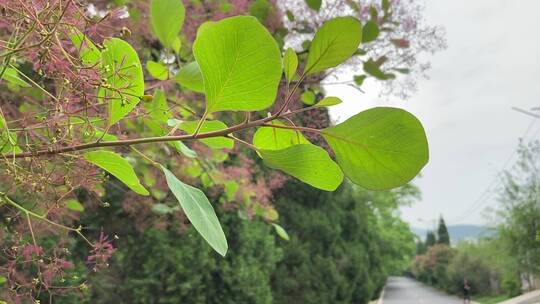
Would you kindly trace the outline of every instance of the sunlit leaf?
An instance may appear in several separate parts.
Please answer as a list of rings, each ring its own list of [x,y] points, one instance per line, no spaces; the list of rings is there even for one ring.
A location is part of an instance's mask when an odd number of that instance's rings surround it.
[[[380,31],[377,22],[373,20],[369,20],[364,26],[363,28],[362,37],[362,41],[363,43],[367,43],[376,40],[378,36]]]
[[[102,53],[102,62],[103,76],[106,80],[107,86],[101,88],[98,94],[103,101],[109,104],[109,123],[114,124],[120,120],[135,108],[144,94],[144,79],[142,67],[138,56],[134,49],[126,42],[117,38],[112,38],[104,42],[105,49]]]
[[[305,138],[301,132],[295,130],[289,129],[278,128],[268,127],[259,127],[253,137],[253,145],[259,149],[272,150],[279,150],[284,149],[293,145],[302,144],[310,144],[310,142]],[[275,120],[271,122],[271,124],[279,126],[285,125],[282,121]]]
[[[288,174],[293,176],[304,182],[322,190],[331,191],[335,190],[341,183],[343,179],[343,174],[339,167],[329,156],[325,150],[317,146],[310,144],[301,144],[299,145],[294,145],[282,150],[258,150],[266,165],[272,168],[281,170]]]
[[[288,48],[285,53],[284,56],[283,61],[285,77],[288,83],[289,82],[293,79],[293,78],[296,72],[298,65],[298,58],[296,53],[293,48]]]
[[[154,120],[160,124],[166,124],[171,117],[172,119],[172,115],[169,109],[166,96],[163,90],[159,89],[156,89],[151,102],[145,104],[145,109],[150,113],[150,118]]]
[[[234,145],[234,140],[226,137],[214,137],[212,138],[200,139],[200,141],[210,147],[215,149],[232,148]],[[200,129],[199,133],[209,132],[222,130],[227,128],[226,124],[220,121],[214,120],[206,120],[202,125]],[[180,129],[190,134],[194,133],[199,122],[197,121],[188,121],[180,123]]]
[[[206,96],[208,113],[227,110],[240,111],[255,111],[265,109],[272,105],[275,99],[281,76],[282,69],[280,52],[276,42],[266,28],[260,24],[256,18],[248,16],[237,16],[210,23],[205,23],[199,29],[196,40],[193,46],[193,52],[203,76]]]
[[[19,153],[23,151],[17,146],[17,134],[9,130],[8,126],[2,111],[0,110],[0,153]]]
[[[113,152],[109,151],[98,150],[84,153],[83,156],[89,162],[101,168],[117,178],[135,192],[142,195],[149,195],[149,192],[141,184],[133,168],[126,159]]]
[[[175,77],[175,81],[183,87],[196,92],[204,93],[204,84],[202,75],[199,67],[197,62],[192,62],[183,66],[180,70]]]
[[[319,107],[326,107],[336,105],[342,103],[342,100],[337,97],[326,97],[323,99],[314,106]]]
[[[86,37],[83,33],[76,29],[73,29],[73,34],[69,36],[73,44],[79,53],[79,56],[84,64],[92,66],[96,65],[101,59],[101,52],[91,40]]]
[[[66,208],[67,208],[73,211],[79,212],[83,212],[84,211],[84,207],[83,206],[78,200],[74,199],[69,199],[65,201]]]
[[[418,119],[408,112],[397,108],[379,107],[362,112],[335,126],[323,130],[322,134],[334,152],[338,163],[347,177],[357,184],[368,189],[378,190],[394,188],[405,184],[415,177],[428,161],[429,157],[428,144],[424,130]]]
[[[304,104],[308,105],[312,105],[314,104],[316,100],[316,96],[314,92],[310,90],[307,90],[301,94],[301,99]]]
[[[22,78],[21,77],[17,71],[18,70],[8,67],[5,70],[3,76],[2,74],[2,79],[14,85],[22,87],[31,87],[31,85]]]
[[[150,6],[150,17],[153,30],[160,41],[166,48],[172,48],[183,25],[185,16],[185,9],[181,0],[152,0]]]
[[[206,196],[201,190],[186,184],[181,181],[169,170],[162,166],[162,169],[165,175],[168,186],[171,191],[177,199],[187,217],[194,227],[215,251],[224,257],[228,249],[228,246],[226,238],[215,212],[211,204]]]
[[[279,236],[283,239],[289,241],[290,239],[288,234],[284,228],[277,224],[273,223],[272,224],[275,230],[278,235]]]
[[[352,17],[337,17],[324,23],[315,35],[311,43],[307,62],[305,70],[306,75],[312,74],[320,72],[328,68],[337,66],[345,61],[353,55],[358,48],[362,38],[362,27],[360,21]]]
[[[154,78],[160,80],[164,80],[168,79],[168,77],[169,71],[167,67],[162,64],[158,62],[152,61],[147,61],[146,63],[146,67],[150,75]]]

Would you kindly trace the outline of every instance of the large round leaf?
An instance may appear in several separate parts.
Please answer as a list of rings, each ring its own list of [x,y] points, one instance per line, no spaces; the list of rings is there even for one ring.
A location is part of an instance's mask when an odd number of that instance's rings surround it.
[[[358,48],[362,38],[362,27],[360,21],[352,17],[338,17],[328,21],[323,24],[316,34],[311,44],[305,71],[306,74],[312,74],[320,72],[328,68],[337,66],[352,56]]]
[[[141,97],[144,93],[144,79],[142,67],[139,58],[137,54],[130,44],[118,38],[112,38],[104,42],[105,49],[102,53],[102,59],[103,77],[106,79],[107,85],[101,88],[98,94],[99,98],[109,103],[109,120],[110,124],[116,123],[134,109],[139,102]]]
[[[366,188],[376,190],[393,188],[405,184],[415,177],[428,161],[429,157],[428,144],[424,130],[418,119],[408,112],[399,108],[379,107],[359,113],[339,125],[322,130],[322,134],[335,153],[338,163],[346,175],[355,183]]]
[[[317,146],[310,144],[299,144],[280,150],[258,150],[266,165],[273,168],[281,170],[316,188],[328,191],[334,191],[342,182],[343,178],[343,174],[339,167],[329,156],[325,150]]]
[[[206,96],[208,113],[227,110],[240,111],[253,111],[265,109],[272,105],[275,99],[281,76],[281,56],[277,44],[268,31],[254,17],[246,16],[230,17],[217,22],[203,24],[199,29],[196,41],[193,46],[193,52],[203,76]]]

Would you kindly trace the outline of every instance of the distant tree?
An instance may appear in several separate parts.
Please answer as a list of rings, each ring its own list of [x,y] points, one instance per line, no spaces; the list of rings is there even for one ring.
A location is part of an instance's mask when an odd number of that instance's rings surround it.
[[[450,245],[450,239],[447,227],[446,226],[445,222],[442,216],[441,216],[439,220],[439,224],[437,232],[437,243],[439,244],[443,244]]]
[[[426,237],[425,246],[426,250],[428,249],[437,243],[437,241],[435,233],[431,231],[428,231]]]
[[[427,249],[426,247],[426,243],[424,243],[420,238],[416,243],[416,255],[420,255],[425,254]]]

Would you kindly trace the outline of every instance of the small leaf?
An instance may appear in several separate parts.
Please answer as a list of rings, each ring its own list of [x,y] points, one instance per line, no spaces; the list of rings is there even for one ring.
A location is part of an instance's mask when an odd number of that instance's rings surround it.
[[[364,25],[363,29],[362,38],[362,43],[367,43],[376,40],[380,32],[379,27],[376,21],[370,20]]]
[[[309,90],[307,90],[301,94],[301,99],[304,104],[308,105],[312,105],[314,104],[316,100],[316,96],[314,92]]]
[[[73,33],[70,37],[73,44],[78,51],[79,52],[79,56],[84,64],[89,66],[93,66],[97,64],[101,59],[101,53],[100,51],[91,40],[87,38],[84,34],[77,29],[73,29]]]
[[[343,179],[343,174],[339,167],[329,156],[325,150],[317,146],[310,144],[302,144],[298,145],[294,145],[282,150],[258,150],[266,165],[272,168],[281,170],[316,188],[328,191],[334,191],[341,183]]]
[[[320,72],[328,68],[337,66],[352,56],[358,48],[362,38],[362,27],[360,21],[352,17],[338,17],[328,21],[323,24],[316,34],[311,44],[305,71],[307,75]]]
[[[172,48],[183,25],[185,16],[185,9],[181,0],[152,0],[150,6],[150,17],[153,30],[164,47],[168,48]]]
[[[152,102],[145,104],[145,109],[150,113],[150,118],[154,120],[157,124],[166,124],[171,117],[172,119],[172,115],[169,109],[166,96],[164,92],[160,89],[156,89],[152,98]]]
[[[0,108],[0,153],[8,153],[12,154],[21,153],[21,149],[17,145],[17,134],[9,130],[7,123],[3,114],[2,110]]]
[[[253,143],[257,149],[274,150],[279,150],[287,148],[293,145],[304,144],[310,144],[310,142],[305,138],[301,132],[295,130],[289,129],[278,128],[268,127],[259,127],[255,133],[253,139]],[[281,126],[285,125],[282,121],[274,120],[270,124]]]
[[[408,74],[410,73],[410,69],[404,68],[396,68],[392,69],[400,73],[404,74]]]
[[[67,208],[73,211],[79,212],[83,212],[84,211],[84,207],[83,206],[78,200],[74,199],[70,199],[66,200],[65,204]]]
[[[152,212],[153,212],[159,215],[163,215],[168,214],[174,211],[172,208],[165,204],[161,203],[157,203],[152,206]]]
[[[139,58],[137,54],[130,44],[118,38],[112,38],[104,42],[105,49],[102,53],[102,71],[103,76],[106,80],[108,87],[102,87],[98,93],[98,97],[105,102],[109,104],[109,123],[112,124],[116,123],[133,110],[144,94],[144,79],[143,72]]]
[[[288,234],[284,228],[277,224],[273,223],[272,224],[275,230],[278,235],[279,236],[283,239],[287,241],[291,240],[290,239]]]
[[[321,7],[322,3],[322,0],[305,0],[306,3],[308,7],[316,11],[319,11]]]
[[[227,240],[214,210],[208,199],[201,190],[193,187],[182,182],[169,170],[162,166],[169,188],[177,199],[187,217],[193,226],[216,252],[225,257],[228,248]]]
[[[292,48],[288,48],[285,53],[283,61],[285,77],[288,83],[290,83],[290,82],[296,73],[296,72],[298,65],[298,58],[296,53]]]
[[[150,75],[154,78],[160,80],[164,80],[168,79],[169,71],[167,67],[162,64],[158,62],[152,61],[147,61],[146,63],[146,67]]]
[[[395,75],[391,73],[386,73],[381,70],[379,64],[371,59],[367,60],[369,61],[364,62],[363,67],[364,71],[368,74],[380,80],[385,80],[394,79]]]
[[[135,192],[139,194],[147,196],[149,193],[141,184],[132,167],[127,160],[123,158],[119,155],[113,152],[101,150],[93,151],[83,154],[84,158],[89,162],[101,168],[117,178]]]
[[[3,276],[0,276],[0,286],[6,283],[7,282],[7,278]],[[6,303],[8,302],[3,302]],[[1,300],[0,302],[2,302]]]
[[[203,78],[199,66],[196,62],[192,62],[183,66],[180,70],[175,76],[175,80],[179,85],[195,92],[204,93],[204,87]]]
[[[382,4],[383,12],[384,10],[385,14],[387,14],[390,8],[390,1],[388,0],[382,0]]]
[[[214,149],[233,148],[234,144],[234,140],[226,137],[216,137],[212,138],[200,139],[201,142]],[[203,133],[215,131],[223,130],[227,128],[226,124],[220,121],[216,120],[206,120],[202,125],[200,129],[199,133]],[[197,121],[188,121],[180,123],[180,129],[190,134],[194,133],[199,122]]]
[[[336,97],[326,97],[323,99],[314,106],[319,107],[326,107],[336,105],[342,103],[342,101],[340,98]]]
[[[177,36],[173,42],[171,47],[175,53],[176,54],[178,55],[180,52],[182,46],[182,42],[178,36]]]
[[[272,8],[268,0],[256,0],[250,5],[249,9],[250,15],[251,15],[257,18],[260,22],[264,24],[266,21],[270,13]]]
[[[358,86],[362,86],[363,83],[367,77],[367,75],[355,75],[353,79],[356,85]]]
[[[207,112],[210,113],[228,110],[235,111],[256,111],[266,109],[272,105],[276,97],[282,71],[281,55],[276,42],[266,28],[260,24],[256,18],[249,16],[236,16],[215,22],[203,24],[198,31],[197,37],[193,45],[193,52],[203,76],[207,103]]]
[[[288,20],[292,22],[295,21],[295,17],[293,13],[291,12],[293,11],[288,10],[286,11],[286,15],[288,19]]]
[[[15,69],[8,67],[5,70],[3,76],[2,74],[2,79],[14,85],[22,87],[31,87],[31,85],[19,76],[19,74],[16,69]]]
[[[323,130],[322,134],[334,152],[338,163],[347,177],[357,184],[368,189],[379,190],[394,188],[405,184],[415,177],[428,161],[429,157],[428,144],[424,130],[418,119],[408,112],[397,108],[379,107],[362,112],[335,126]]]

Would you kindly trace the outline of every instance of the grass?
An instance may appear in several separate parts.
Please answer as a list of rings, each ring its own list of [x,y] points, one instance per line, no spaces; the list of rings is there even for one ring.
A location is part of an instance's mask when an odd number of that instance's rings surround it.
[[[473,300],[478,303],[485,304],[494,304],[499,303],[506,300],[511,298],[505,295],[500,295],[498,296],[486,296],[475,298]]]

